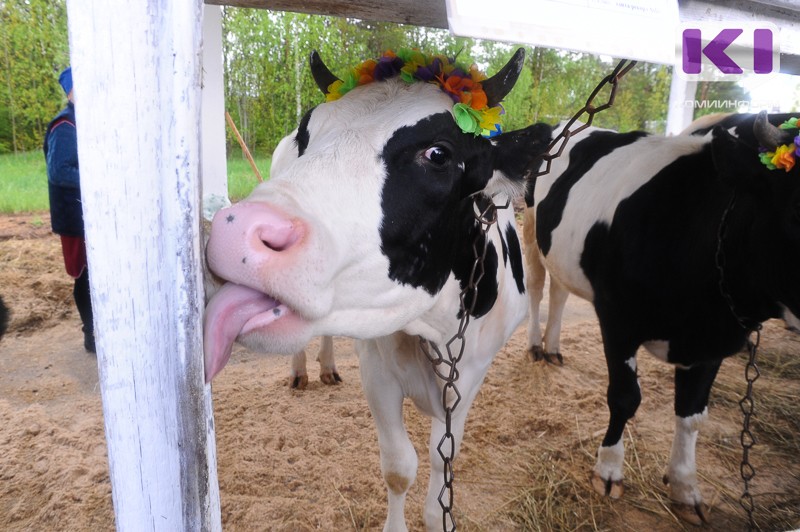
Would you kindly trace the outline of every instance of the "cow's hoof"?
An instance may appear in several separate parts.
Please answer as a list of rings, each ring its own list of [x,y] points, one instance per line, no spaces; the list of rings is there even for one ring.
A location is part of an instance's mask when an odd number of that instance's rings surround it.
[[[320,374],[320,379],[324,384],[329,385],[336,385],[343,381],[342,380],[338,373],[334,371],[335,372],[329,373],[324,373]]]
[[[537,345],[529,348],[528,353],[530,357],[533,362],[539,362],[545,360],[545,355],[543,347]]]
[[[623,480],[615,480],[617,481],[602,479],[597,473],[593,473],[592,480],[591,478],[592,485],[595,491],[602,496],[617,499],[621,498],[624,493]]]
[[[308,375],[299,375],[291,379],[290,377],[290,385],[292,389],[303,390],[307,388],[308,382]]]
[[[694,505],[683,503],[671,502],[671,511],[678,517],[689,524],[696,526],[701,526],[709,523],[710,508],[705,503],[698,503]]]
[[[559,366],[563,366],[563,358],[560,352],[554,353],[548,353],[544,352],[544,357],[547,363]]]

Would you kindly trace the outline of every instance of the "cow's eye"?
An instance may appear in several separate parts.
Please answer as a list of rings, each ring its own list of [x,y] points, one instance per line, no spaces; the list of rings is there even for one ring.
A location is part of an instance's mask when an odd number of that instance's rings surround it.
[[[441,145],[436,145],[427,149],[424,153],[424,158],[429,161],[435,166],[442,167],[449,163],[452,159],[452,155],[449,149]]]

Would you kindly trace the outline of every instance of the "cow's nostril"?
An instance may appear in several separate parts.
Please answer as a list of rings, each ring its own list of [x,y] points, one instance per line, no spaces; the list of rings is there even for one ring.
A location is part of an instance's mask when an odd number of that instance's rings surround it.
[[[286,247],[287,246],[280,245],[276,245],[266,240],[261,239],[262,243],[266,247],[274,251],[279,251],[277,252],[283,251]]]
[[[290,222],[285,224],[272,224],[260,227],[258,231],[258,237],[263,245],[267,248],[273,251],[280,252],[285,250],[295,244],[299,237],[297,227]]]

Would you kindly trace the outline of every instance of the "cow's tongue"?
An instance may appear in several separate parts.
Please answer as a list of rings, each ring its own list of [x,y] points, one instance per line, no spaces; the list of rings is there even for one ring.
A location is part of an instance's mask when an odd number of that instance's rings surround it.
[[[230,358],[233,344],[237,336],[270,323],[279,317],[284,313],[275,311],[281,305],[278,301],[258,291],[233,283],[227,283],[214,295],[206,308],[204,323],[204,349],[205,377],[207,384],[221,370]]]

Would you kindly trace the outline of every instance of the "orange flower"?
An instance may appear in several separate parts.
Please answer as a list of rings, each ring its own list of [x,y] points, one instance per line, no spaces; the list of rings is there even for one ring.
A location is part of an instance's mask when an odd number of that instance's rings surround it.
[[[781,145],[776,148],[775,154],[770,162],[777,168],[783,168],[788,173],[793,167],[795,163],[794,148],[789,145]]]
[[[488,99],[480,84],[476,83],[471,92],[471,106],[473,109],[480,110],[488,106]]]
[[[354,72],[358,87],[359,86],[374,82],[374,72],[377,62],[373,60],[367,60],[354,68]]]

